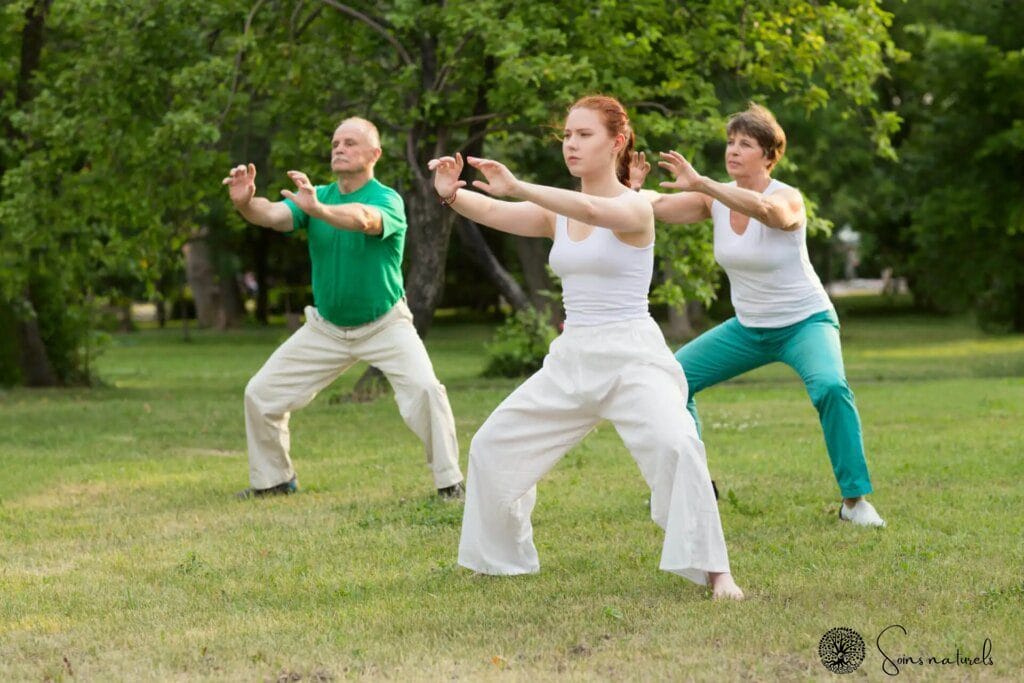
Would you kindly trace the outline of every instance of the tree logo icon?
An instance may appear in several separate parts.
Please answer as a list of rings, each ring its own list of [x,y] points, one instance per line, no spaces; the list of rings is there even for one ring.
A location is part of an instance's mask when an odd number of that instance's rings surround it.
[[[844,627],[835,627],[826,632],[819,641],[818,653],[825,668],[834,673],[841,674],[851,673],[857,669],[863,661],[865,656],[865,644],[861,635],[852,629]]]

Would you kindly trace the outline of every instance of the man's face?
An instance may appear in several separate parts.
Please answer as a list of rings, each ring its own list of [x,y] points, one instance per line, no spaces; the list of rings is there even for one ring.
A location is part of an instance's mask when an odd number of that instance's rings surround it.
[[[332,137],[331,166],[333,172],[337,174],[351,174],[360,173],[372,168],[382,152],[380,148],[373,146],[364,126],[356,122],[347,122],[342,124],[337,128]]]

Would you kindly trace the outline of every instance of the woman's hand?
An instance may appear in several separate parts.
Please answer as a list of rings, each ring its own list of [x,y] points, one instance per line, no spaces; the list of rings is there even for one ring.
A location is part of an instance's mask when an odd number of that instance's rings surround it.
[[[629,174],[629,184],[631,189],[638,192],[642,187],[644,182],[651,169],[651,165],[648,161],[644,152],[635,151],[630,155]]]
[[[473,182],[473,186],[491,195],[500,197],[505,196],[518,197],[521,187],[521,183],[506,166],[496,161],[482,158],[468,157],[467,162],[485,176],[486,182],[477,180]]]
[[[456,193],[458,189],[465,186],[466,182],[460,179],[464,164],[463,159],[460,153],[456,153],[454,157],[446,156],[430,160],[428,164],[428,169],[434,172],[434,187],[439,196],[444,199],[449,199]]]
[[[675,177],[674,181],[660,183],[660,187],[689,191],[700,191],[704,179],[680,153],[674,151],[660,153],[661,160],[658,166],[672,173]]]

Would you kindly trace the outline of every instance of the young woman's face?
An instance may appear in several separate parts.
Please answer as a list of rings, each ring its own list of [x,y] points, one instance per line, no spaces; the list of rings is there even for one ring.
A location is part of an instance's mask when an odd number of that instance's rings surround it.
[[[611,136],[600,114],[592,109],[576,108],[571,110],[566,118],[562,141],[563,155],[567,168],[573,176],[580,177],[605,172],[608,166],[614,167],[617,153],[624,143],[623,135]]]
[[[765,173],[768,168],[768,160],[764,150],[756,139],[744,133],[736,132],[728,136],[725,157],[727,171],[732,178],[756,176]]]

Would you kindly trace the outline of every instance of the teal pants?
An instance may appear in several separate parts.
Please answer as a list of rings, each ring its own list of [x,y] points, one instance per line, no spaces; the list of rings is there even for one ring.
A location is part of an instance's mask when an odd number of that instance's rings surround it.
[[[701,431],[701,426],[694,397],[701,390],[773,362],[783,362],[799,374],[819,415],[832,468],[843,497],[852,498],[870,493],[872,489],[864,453],[860,419],[846,378],[841,352],[838,320],[833,311],[823,311],[792,325],[780,328],[761,328],[745,327],[734,317],[694,339],[675,353],[683,368],[690,388],[687,407]]]

